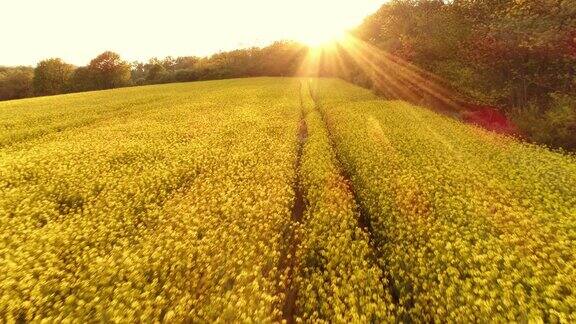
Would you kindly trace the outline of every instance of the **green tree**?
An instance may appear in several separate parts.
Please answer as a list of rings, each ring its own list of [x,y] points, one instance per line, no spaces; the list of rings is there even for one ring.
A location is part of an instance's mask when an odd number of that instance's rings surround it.
[[[175,59],[174,68],[175,70],[192,69],[199,59],[198,57],[190,56],[185,56],[183,57],[178,57]]]
[[[33,95],[33,88],[32,84],[33,76],[33,69],[28,67],[14,67],[8,68],[0,67],[0,100],[7,100],[25,98]]]
[[[130,64],[120,58],[119,54],[109,51],[108,51],[101,54],[91,61],[88,67],[92,75],[96,89],[108,89],[126,86],[130,84],[131,72],[131,68]]]
[[[436,102],[450,104],[437,106],[441,108],[452,108],[454,102],[461,106],[458,110],[482,107],[496,106],[506,114],[514,115],[522,132],[534,140],[555,146],[574,147],[575,141],[573,116],[569,109],[575,100],[562,99],[559,104],[558,98],[576,98],[576,2],[547,0],[530,1],[510,0],[394,0],[385,4],[356,30],[356,36],[382,51],[369,50],[364,56],[391,57],[387,60],[379,59],[372,60],[380,73],[378,77],[371,77],[369,73],[365,73],[373,88],[384,95],[399,94],[400,98],[434,106]],[[404,73],[397,61],[409,67],[410,74]],[[548,123],[532,127],[537,120]],[[566,144],[570,136],[574,139],[571,145]]]
[[[70,83],[71,87],[71,91],[77,92],[94,90],[97,89],[94,78],[94,73],[87,67],[78,67],[72,74]]]
[[[69,90],[69,82],[74,70],[73,66],[64,62],[59,58],[53,58],[40,61],[34,71],[33,87],[35,95],[53,95],[63,93]]]
[[[151,83],[159,83],[162,77],[165,73],[167,69],[165,66],[164,61],[157,58],[151,58],[145,66],[145,70],[147,71],[146,76],[146,82]],[[168,64],[169,57],[165,60]]]

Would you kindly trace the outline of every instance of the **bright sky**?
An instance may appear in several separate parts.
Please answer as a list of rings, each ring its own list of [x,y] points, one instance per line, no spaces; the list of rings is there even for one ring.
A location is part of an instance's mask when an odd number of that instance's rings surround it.
[[[376,11],[386,0],[136,0],[0,0],[0,65],[34,65],[44,58],[59,57],[74,65],[84,65],[97,55],[106,50],[116,51],[125,59],[130,61],[137,60],[145,61],[152,57],[196,55],[202,56],[225,50],[253,46],[262,46],[281,39],[294,39],[311,42],[325,40],[359,24],[364,17]]]

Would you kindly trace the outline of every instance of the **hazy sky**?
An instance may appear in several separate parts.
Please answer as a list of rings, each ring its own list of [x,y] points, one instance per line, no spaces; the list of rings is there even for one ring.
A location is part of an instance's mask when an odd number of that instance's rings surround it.
[[[275,40],[284,39],[304,40],[322,38],[359,24],[365,16],[377,10],[384,0],[187,0],[0,0],[0,65],[34,65],[44,58],[59,57],[70,63],[83,66],[98,54],[106,50],[116,51],[127,60],[145,60],[155,56],[208,55],[219,51],[251,46],[266,45]]]

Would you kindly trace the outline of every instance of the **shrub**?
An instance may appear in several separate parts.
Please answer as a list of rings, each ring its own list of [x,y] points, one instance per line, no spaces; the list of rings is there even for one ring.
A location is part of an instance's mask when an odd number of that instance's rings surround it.
[[[513,110],[512,117],[522,132],[523,132],[531,139],[537,142],[542,143],[555,148],[564,148],[570,150],[576,150],[576,97],[557,94],[553,94],[551,108],[544,111],[534,104],[530,104],[527,108],[521,109]]]

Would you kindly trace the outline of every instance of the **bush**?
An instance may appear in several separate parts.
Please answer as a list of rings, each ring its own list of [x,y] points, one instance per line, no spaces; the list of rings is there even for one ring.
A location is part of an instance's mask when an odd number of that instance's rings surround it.
[[[174,73],[174,79],[178,82],[182,82],[193,81],[197,80],[197,76],[193,69],[182,69],[180,70],[176,70]]]
[[[32,86],[33,72],[31,68],[24,67],[8,68],[0,67],[0,100],[6,100],[24,98],[31,96],[33,88]]]
[[[74,66],[66,63],[59,58],[52,58],[41,61],[37,66],[34,71],[33,86],[35,95],[41,96],[44,95],[54,95],[66,92],[70,87],[70,81],[74,73]]]
[[[556,148],[562,147],[568,150],[576,150],[576,97],[558,94],[553,94],[551,107],[544,111],[535,104],[531,104],[527,108],[515,110],[512,115],[513,119],[524,134],[534,141]]]

